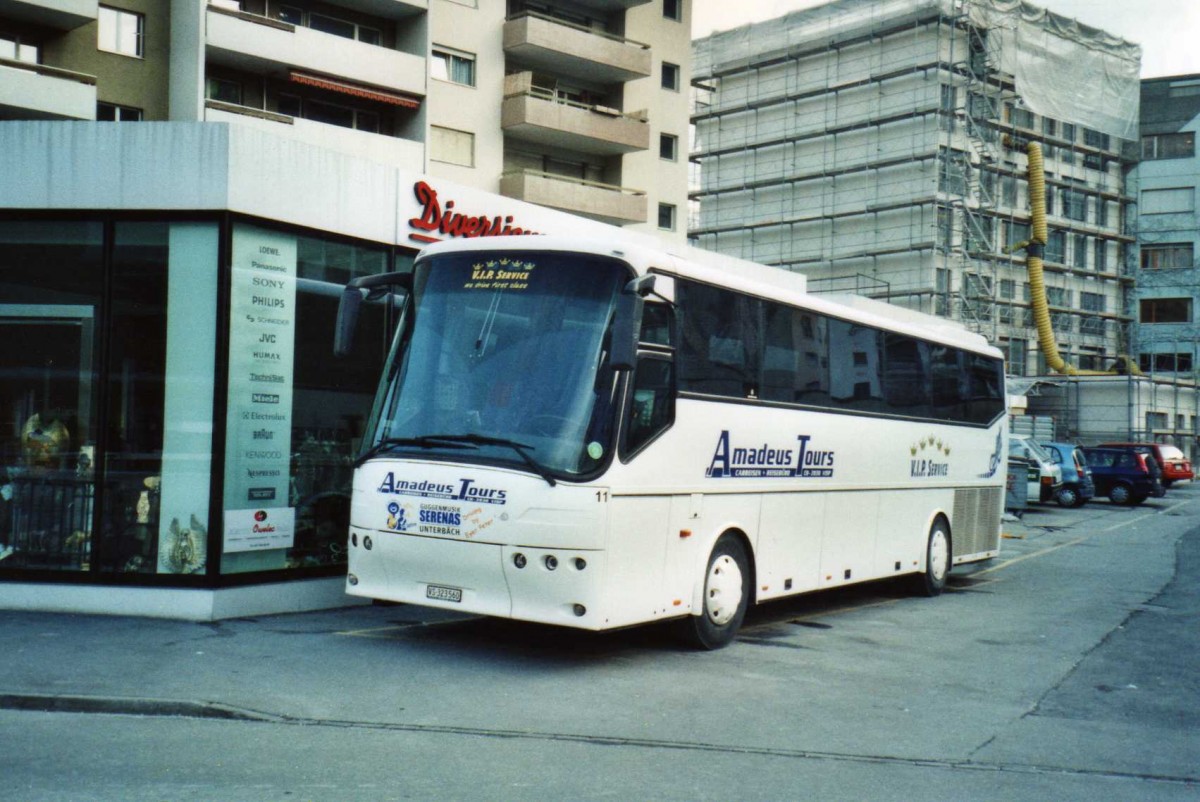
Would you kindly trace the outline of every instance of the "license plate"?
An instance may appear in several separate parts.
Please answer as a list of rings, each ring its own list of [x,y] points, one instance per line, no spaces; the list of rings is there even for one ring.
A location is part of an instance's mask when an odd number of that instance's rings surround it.
[[[462,602],[462,589],[436,585],[427,585],[426,598],[443,601],[458,603]]]

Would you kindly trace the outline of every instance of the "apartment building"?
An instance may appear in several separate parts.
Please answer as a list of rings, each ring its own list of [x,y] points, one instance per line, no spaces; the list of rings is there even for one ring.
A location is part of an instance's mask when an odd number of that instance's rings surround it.
[[[1050,237],[1045,251],[1047,297],[1060,350],[1067,361],[1083,369],[1107,370],[1128,348],[1132,312],[1127,303],[1134,240],[1126,224],[1133,199],[1126,188],[1126,174],[1135,162],[1139,48],[1115,37],[1037,9],[1023,14],[1001,0],[842,0],[707,37],[694,45],[693,73],[698,89],[694,113],[699,215],[688,234],[702,247],[808,274],[811,290],[855,292],[961,321],[1005,349],[1013,375],[1046,374],[1037,346],[1023,244],[1030,236],[1026,143],[1036,141],[1044,148]]]
[[[683,241],[686,197],[687,88],[690,75],[690,0],[545,0],[344,0],[332,3],[303,0],[123,0],[5,0],[0,3],[0,119],[229,122],[274,131],[287,138],[448,179],[464,185]]]
[[[1200,183],[1200,166],[1195,143],[1200,124],[1200,74],[1148,79],[1141,84],[1141,160],[1130,180],[1138,201],[1137,236],[1138,254],[1135,297],[1137,358],[1144,372],[1194,379],[1200,362],[1200,329],[1196,317],[1200,302],[1200,280],[1197,273],[1196,253],[1200,250],[1200,221],[1196,206],[1196,190]]]

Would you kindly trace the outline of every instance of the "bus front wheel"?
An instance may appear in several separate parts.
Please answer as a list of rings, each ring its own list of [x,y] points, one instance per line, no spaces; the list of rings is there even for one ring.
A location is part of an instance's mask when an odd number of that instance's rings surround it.
[[[951,542],[947,524],[944,519],[940,518],[931,527],[928,538],[925,570],[915,577],[915,589],[921,595],[932,597],[940,595],[946,586],[951,562]]]
[[[728,533],[721,536],[715,545],[707,563],[700,614],[687,617],[685,621],[685,636],[692,645],[709,650],[721,649],[733,640],[744,618],[749,602],[752,578],[750,571],[749,558],[743,543],[737,536]]]

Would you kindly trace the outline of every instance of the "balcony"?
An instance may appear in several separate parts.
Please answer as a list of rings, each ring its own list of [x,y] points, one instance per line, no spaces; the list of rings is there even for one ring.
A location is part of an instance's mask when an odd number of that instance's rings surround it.
[[[98,19],[98,0],[0,0],[0,18],[16,20],[45,26],[60,31],[73,30]]]
[[[415,141],[367,132],[212,100],[207,100],[205,107],[205,121],[226,122],[261,130],[335,152],[362,158],[378,163],[420,171],[424,163],[424,144]]]
[[[505,98],[502,104],[501,126],[505,134],[513,138],[546,146],[566,148],[582,153],[601,155],[617,155],[649,149],[650,126],[642,114],[627,114],[604,106],[584,104],[559,97],[551,91],[532,86],[530,72],[506,76]]]
[[[619,83],[650,76],[652,67],[650,46],[533,12],[525,12],[508,19],[503,27],[503,45],[506,56],[516,58],[529,67],[555,75],[578,77],[600,83]]]
[[[507,172],[501,176],[500,194],[513,198],[579,215],[614,225],[647,222],[648,201],[643,191],[592,182],[576,178],[529,170]]]
[[[207,11],[206,57],[209,62],[253,73],[287,79],[294,68],[421,98],[425,95],[427,65],[424,57],[360,42],[256,15],[210,6]]]
[[[95,120],[97,99],[96,77],[57,68],[0,58],[0,118]]]

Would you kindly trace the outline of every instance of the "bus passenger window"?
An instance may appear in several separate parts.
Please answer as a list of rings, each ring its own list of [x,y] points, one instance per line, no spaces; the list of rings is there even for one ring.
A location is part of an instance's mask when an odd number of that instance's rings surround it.
[[[651,441],[672,424],[674,419],[674,367],[671,361],[644,356],[638,362],[636,370],[624,445],[624,454],[632,454]]]

